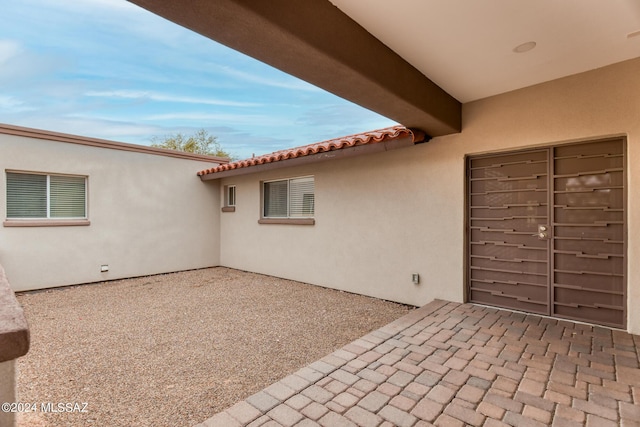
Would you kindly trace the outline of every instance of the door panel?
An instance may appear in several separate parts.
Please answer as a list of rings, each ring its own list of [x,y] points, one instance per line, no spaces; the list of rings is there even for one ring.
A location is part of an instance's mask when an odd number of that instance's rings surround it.
[[[553,181],[554,195],[553,250],[552,315],[614,326],[623,327],[626,319],[624,235],[624,160],[622,139],[600,142],[554,147]]]
[[[548,225],[548,150],[540,150],[531,152],[510,154],[471,159],[469,165],[469,208],[470,230],[469,261],[470,301],[545,314],[549,312],[548,293],[548,241],[539,239],[533,235],[538,232],[538,225]]]
[[[468,274],[469,301],[619,327],[624,327],[626,317],[625,238],[624,140],[618,139],[591,143],[567,145],[523,152],[474,157],[468,161],[468,215],[469,219]]]

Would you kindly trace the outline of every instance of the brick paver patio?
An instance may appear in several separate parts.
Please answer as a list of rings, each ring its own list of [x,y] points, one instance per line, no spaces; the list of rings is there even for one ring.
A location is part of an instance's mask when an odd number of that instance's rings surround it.
[[[330,427],[353,426],[504,426],[640,426],[640,337],[616,330],[477,306],[436,300],[392,323],[361,338],[302,369],[197,426],[270,426],[319,426]]]

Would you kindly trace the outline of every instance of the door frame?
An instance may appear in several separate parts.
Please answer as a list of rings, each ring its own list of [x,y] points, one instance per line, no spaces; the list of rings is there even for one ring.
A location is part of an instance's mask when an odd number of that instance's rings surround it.
[[[464,155],[464,213],[463,217],[464,225],[463,266],[463,301],[470,304],[471,282],[470,284],[471,224],[470,167],[470,159],[509,154],[521,154],[543,150],[548,150],[548,162],[547,167],[549,183],[553,184],[554,160],[554,148],[558,147],[618,140],[622,142],[623,165],[622,177],[624,186],[623,191],[623,285],[623,323],[622,327],[604,325],[597,324],[596,326],[627,330],[628,324],[629,303],[628,278],[628,195],[629,188],[628,175],[629,158],[627,148],[627,134],[615,134],[608,136],[582,139],[509,149],[500,149],[476,153],[468,153]],[[553,315],[553,289],[555,257],[553,251],[554,246],[552,240],[554,236],[552,235],[548,243],[548,316],[554,319],[588,323],[584,321]],[[555,214],[553,206],[553,185],[548,189],[547,196],[549,210],[548,220],[552,231],[556,231],[553,226]],[[495,308],[514,311],[518,310],[496,306]],[[540,315],[535,313],[522,312],[527,314]]]

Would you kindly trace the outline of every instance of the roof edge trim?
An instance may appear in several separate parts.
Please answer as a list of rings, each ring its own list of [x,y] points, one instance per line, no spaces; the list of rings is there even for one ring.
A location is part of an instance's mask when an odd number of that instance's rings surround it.
[[[0,134],[20,136],[52,141],[69,143],[102,148],[133,152],[192,160],[223,164],[229,163],[229,158],[224,158],[165,149],[113,141],[70,134],[5,124],[0,123]]]
[[[204,181],[254,173],[269,170],[291,167],[324,161],[392,150],[412,146],[429,140],[430,138],[422,131],[409,129],[401,126],[396,126],[390,128],[334,139],[280,151],[244,160],[234,162],[198,172],[199,177]]]

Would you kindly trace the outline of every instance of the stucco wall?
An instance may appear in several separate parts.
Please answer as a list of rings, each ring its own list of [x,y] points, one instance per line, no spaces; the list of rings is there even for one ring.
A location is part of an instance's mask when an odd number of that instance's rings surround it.
[[[465,155],[532,146],[540,146],[619,135],[627,135],[628,210],[627,214],[628,240],[627,260],[637,259],[640,249],[640,215],[636,206],[640,193],[640,79],[640,58],[611,66],[463,105],[463,131],[459,134],[436,138],[428,143],[395,151],[307,166],[223,179],[220,185],[237,184],[236,213],[221,213],[221,265],[273,275],[421,306],[435,298],[464,301],[464,202]],[[260,180],[300,176],[315,174],[316,196],[316,224],[312,226],[258,224],[260,209]],[[640,311],[632,308],[640,306],[640,264],[628,262],[628,330],[640,334]],[[410,277],[413,272],[421,274],[422,283],[414,286]]]
[[[219,223],[218,188],[204,185],[195,173],[212,165],[206,162],[38,139],[27,137],[0,134],[0,216],[3,221],[6,217],[6,170],[84,175],[88,176],[88,208],[89,226],[41,227],[0,227],[0,258],[13,289],[17,291],[99,281],[219,265]],[[101,274],[100,267],[104,264],[109,265],[109,271]]]

